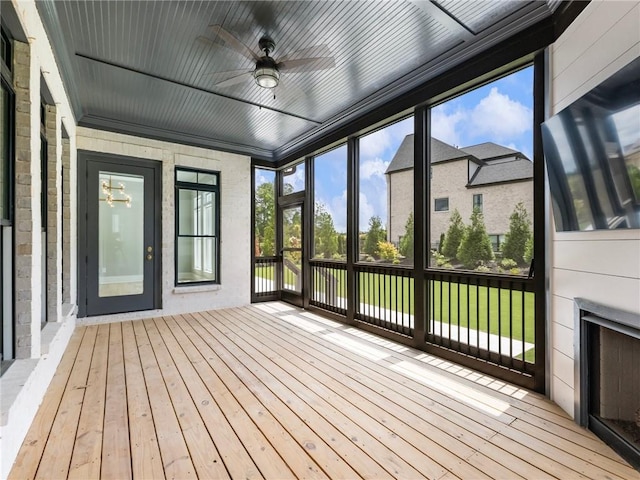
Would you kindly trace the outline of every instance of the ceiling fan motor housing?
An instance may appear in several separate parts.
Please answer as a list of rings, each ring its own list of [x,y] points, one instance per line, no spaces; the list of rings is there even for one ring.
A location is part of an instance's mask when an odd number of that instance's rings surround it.
[[[266,36],[263,36],[259,41],[259,47],[261,51],[265,51],[268,57],[269,53],[273,52],[275,48],[275,43],[270,37]]]

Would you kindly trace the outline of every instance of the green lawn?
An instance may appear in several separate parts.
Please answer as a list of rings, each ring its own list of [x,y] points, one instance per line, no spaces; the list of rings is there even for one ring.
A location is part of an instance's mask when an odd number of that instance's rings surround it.
[[[525,293],[495,288],[436,281],[429,281],[429,293],[431,297],[431,310],[429,318],[437,321],[503,336],[511,336],[517,340],[522,340],[523,330],[525,342],[534,343],[534,293]],[[372,305],[378,305],[382,308],[413,314],[413,279],[388,275],[365,273],[361,272],[359,276],[359,302]],[[338,296],[345,296],[346,286],[345,282],[346,272],[342,270],[331,270],[337,280],[336,290]],[[273,280],[274,270],[272,266],[258,270],[257,275]],[[315,284],[318,291],[324,292],[325,287],[324,277],[316,274]],[[533,349],[526,353],[526,360],[533,361]]]

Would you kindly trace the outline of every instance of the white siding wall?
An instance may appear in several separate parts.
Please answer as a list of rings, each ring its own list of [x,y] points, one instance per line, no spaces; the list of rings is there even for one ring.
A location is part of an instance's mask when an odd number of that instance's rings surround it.
[[[570,414],[574,415],[574,330],[574,298],[581,297],[606,305],[640,314],[640,230],[555,233],[551,224],[551,349],[551,398]],[[551,92],[552,114],[560,111],[621,68],[640,55],[640,2],[591,2],[575,21],[551,48]]]
[[[248,304],[250,300],[250,261],[251,225],[250,158],[234,154],[86,128],[77,127],[77,150],[87,150],[144,159],[162,161],[162,262],[163,268],[162,291],[162,309],[158,310],[88,318],[87,322],[93,323],[123,318],[144,317],[206,310]],[[175,286],[175,205],[174,176],[175,166],[186,166],[220,172],[221,180],[220,190],[221,206],[221,285]]]

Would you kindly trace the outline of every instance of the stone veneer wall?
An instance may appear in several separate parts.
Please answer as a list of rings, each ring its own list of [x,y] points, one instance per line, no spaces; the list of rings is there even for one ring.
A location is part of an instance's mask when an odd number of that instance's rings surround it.
[[[39,198],[39,181],[40,163],[32,161],[32,155],[40,140],[34,132],[39,131],[39,100],[33,102],[32,91],[40,88],[32,88],[32,83],[36,83],[32,75],[31,49],[29,44],[14,41],[14,84],[16,111],[15,116],[16,127],[15,150],[15,247],[14,269],[15,307],[14,305],[16,346],[15,358],[29,358],[39,354],[39,330],[40,296],[39,292],[40,262],[40,222],[35,217],[38,212]],[[38,318],[38,326],[34,328],[34,318]],[[34,128],[33,122],[37,122],[38,127]]]
[[[62,287],[61,295],[63,304],[71,304],[71,275],[76,273],[71,270],[71,234],[71,170],[70,172],[71,153],[70,138],[62,138],[62,199],[61,203],[62,215],[62,259],[61,263],[62,275]]]
[[[60,214],[61,192],[60,172],[61,164],[61,147],[59,139],[60,130],[58,126],[57,111],[55,105],[46,105],[45,128],[48,149],[47,156],[47,243],[46,247],[47,315],[47,322],[59,322],[61,311],[61,278],[62,274],[61,249],[61,218]]]

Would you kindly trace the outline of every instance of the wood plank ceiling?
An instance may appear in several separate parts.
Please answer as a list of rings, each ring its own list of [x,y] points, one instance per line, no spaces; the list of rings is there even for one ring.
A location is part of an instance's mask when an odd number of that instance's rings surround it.
[[[37,4],[58,59],[79,124],[243,153],[266,159],[276,159],[284,147],[369,110],[465,60],[472,52],[478,53],[551,15],[552,4],[544,1],[357,1],[265,1],[254,2],[206,1],[64,1],[42,0]],[[335,68],[303,72],[282,72],[280,85],[273,90],[258,87],[250,75],[242,82],[227,86],[217,84],[230,77],[229,71],[254,68],[254,62],[228,46],[210,26],[219,24],[259,55],[258,41],[268,34],[277,44],[271,55],[277,60],[317,45],[335,59]]]

